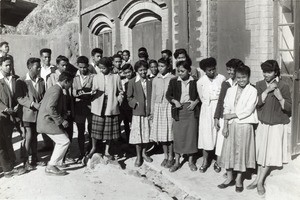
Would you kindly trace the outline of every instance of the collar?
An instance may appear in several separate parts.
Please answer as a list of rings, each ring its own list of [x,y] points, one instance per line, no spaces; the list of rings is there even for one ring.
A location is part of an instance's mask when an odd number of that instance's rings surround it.
[[[34,82],[38,82],[40,78],[41,77],[37,77],[36,80],[32,80],[30,76],[29,77],[29,73],[26,73],[26,77],[25,80],[30,80]]]
[[[136,76],[136,78],[135,82],[141,81],[142,82],[146,82],[148,80],[146,79],[142,80],[142,79],[138,73]]]
[[[59,82],[57,84],[62,90],[63,88]]]
[[[275,81],[278,83],[280,80],[278,76],[275,78],[269,83],[266,81],[265,81],[267,86],[271,83]]]
[[[5,77],[1,71],[0,72],[0,79],[7,78],[9,81],[13,78],[12,77],[10,74],[8,77]]]
[[[184,81],[181,79],[182,78],[178,76],[177,81],[185,82],[189,83],[191,81],[195,79],[191,76],[190,76],[188,80]]]
[[[0,70],[0,79],[3,79],[4,77],[4,76]]]

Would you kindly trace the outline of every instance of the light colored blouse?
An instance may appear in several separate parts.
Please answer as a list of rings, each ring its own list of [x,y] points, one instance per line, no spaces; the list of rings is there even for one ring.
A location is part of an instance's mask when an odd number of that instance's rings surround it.
[[[179,77],[176,79],[179,81],[181,81],[181,94],[180,103],[185,103],[190,102],[189,88],[190,84],[191,81],[195,79],[191,76],[190,76],[188,80],[184,81]]]

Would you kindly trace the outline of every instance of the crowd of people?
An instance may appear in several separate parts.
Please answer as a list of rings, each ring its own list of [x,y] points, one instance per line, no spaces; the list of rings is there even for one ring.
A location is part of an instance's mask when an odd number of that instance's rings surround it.
[[[5,178],[30,171],[38,165],[44,166],[47,175],[66,175],[65,166],[73,136],[73,122],[77,126],[79,155],[76,162],[81,162],[84,166],[98,150],[100,144],[105,148],[101,154],[109,160],[114,159],[110,152],[113,141],[120,139],[121,131],[120,125],[124,124],[125,142],[135,146],[136,152],[135,166],[139,167],[145,162],[154,161],[147,152],[147,146],[154,142],[162,146],[164,157],[160,165],[173,173],[182,167],[181,156],[187,156],[190,171],[197,171],[195,154],[201,149],[203,158],[199,171],[204,174],[214,158],[213,168],[218,174],[222,168],[226,170],[225,181],[217,187],[224,189],[230,186],[236,186],[236,192],[243,192],[243,174],[248,169],[258,167],[256,179],[246,189],[257,189],[258,194],[263,195],[265,191],[264,183],[267,175],[272,167],[281,167],[287,160],[287,126],[290,122],[292,101],[289,87],[280,79],[280,69],[276,60],[268,60],[260,64],[264,78],[254,86],[250,82],[251,69],[240,60],[235,58],[228,61],[225,67],[229,78],[217,73],[217,64],[215,58],[211,57],[201,60],[198,67],[193,66],[186,49],[176,49],[174,53],[169,50],[163,50],[159,60],[149,59],[147,49],[143,47],[139,49],[137,62],[132,63],[129,50],[120,51],[111,57],[103,57],[103,51],[97,47],[91,51],[91,64],[86,56],[79,56],[75,66],[70,63],[67,57],[61,55],[56,58],[56,65],[51,65],[51,50],[46,48],[40,50],[40,58],[28,58],[27,63],[28,73],[23,77],[18,77],[15,73],[12,56],[8,54],[9,47],[7,42],[1,42],[0,47],[0,161]],[[16,158],[12,145],[12,133],[14,128],[23,133],[22,156],[24,167],[18,170],[14,168]],[[38,132],[43,135],[44,145],[43,150],[53,150],[51,157],[47,164],[38,158],[37,143]],[[85,135],[87,131],[89,136],[88,149],[85,145]],[[175,63],[171,63],[174,55]]]

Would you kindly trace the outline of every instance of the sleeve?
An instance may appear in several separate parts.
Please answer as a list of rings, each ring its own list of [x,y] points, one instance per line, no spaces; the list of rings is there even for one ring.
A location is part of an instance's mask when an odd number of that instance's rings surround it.
[[[53,76],[51,73],[50,75],[47,79],[47,83],[46,86],[47,84],[47,89],[48,89],[54,85],[55,84],[53,80]]]
[[[127,97],[128,103],[130,107],[134,109],[136,104],[138,101],[135,99],[134,94],[134,80],[136,79],[131,79],[133,80],[130,80],[128,84]]]
[[[257,106],[256,106],[258,109],[262,107],[264,104],[264,102],[262,100],[262,96],[261,96],[263,92],[264,92],[260,86],[260,82],[257,82],[256,85],[257,93],[258,97]]]
[[[171,79],[169,83],[168,88],[166,94],[166,98],[172,105],[172,101],[174,98],[175,100],[174,95],[173,83],[175,79]]]
[[[154,112],[155,97],[156,93],[156,79],[154,79],[152,83],[152,87],[151,102],[151,114],[155,113]]]
[[[3,113],[4,111],[4,110],[8,108],[1,100],[0,98],[0,112]]]
[[[230,104],[230,99],[231,101],[230,97],[231,99],[230,93],[230,89],[228,89],[224,99],[223,107],[224,107],[223,115],[225,114],[229,114],[231,113]]]
[[[288,86],[288,85],[285,84],[280,91],[284,100],[285,100],[284,103],[284,110],[290,114],[291,114],[292,110],[292,102],[290,90]]]
[[[248,117],[253,113],[256,108],[257,103],[258,99],[257,95],[257,91],[254,87],[253,89],[255,89],[249,94],[246,102],[247,102],[245,106],[242,110],[236,110],[236,114],[238,118],[239,120],[240,118],[240,120]]]
[[[27,108],[30,108],[33,102],[29,97],[27,94],[28,94],[28,90],[27,86],[25,82],[19,79],[19,80],[16,81],[16,93],[15,93],[18,103],[23,106]]]
[[[46,107],[46,111],[49,113],[50,117],[54,120],[55,124],[60,125],[62,124],[64,120],[62,116],[60,115],[59,114],[57,108],[59,99],[62,94],[60,91],[61,90],[55,90],[52,94],[48,100]]]
[[[219,94],[219,96],[217,105],[214,116],[215,119],[219,119],[221,118],[223,114],[224,108],[223,106],[226,93],[228,89],[228,85],[227,87],[226,82],[223,82],[221,86],[220,96]]]

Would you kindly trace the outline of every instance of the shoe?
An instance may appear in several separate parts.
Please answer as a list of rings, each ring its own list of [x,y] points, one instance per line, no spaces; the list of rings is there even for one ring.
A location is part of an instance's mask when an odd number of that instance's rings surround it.
[[[8,172],[4,172],[4,177],[6,178],[10,178],[14,176],[18,176],[26,173],[27,171],[23,168],[19,168],[21,169],[12,169],[12,170]]]
[[[168,160],[166,165],[163,167],[167,168],[171,168],[175,163],[175,161],[173,158],[172,160]]]
[[[243,184],[241,187],[237,186],[236,186],[235,190],[237,193],[241,193],[244,189]]]
[[[231,180],[228,184],[223,183],[217,186],[219,187],[217,188],[224,189],[230,186],[234,186],[235,184],[235,180]]]
[[[153,160],[152,158],[148,156],[144,156],[143,158],[145,161],[150,163],[154,161]]]
[[[106,157],[108,161],[110,161],[114,160],[114,157],[111,155],[104,155],[104,157]]]
[[[24,165],[24,169],[27,171],[31,171],[35,169],[35,167],[30,164],[28,163],[30,162],[26,162]]]
[[[257,186],[257,184],[251,184],[247,186],[246,189],[249,190],[255,189]]]
[[[84,166],[86,166],[89,159],[89,157],[88,156],[84,156],[81,161],[81,164]]]
[[[170,172],[174,172],[178,170],[180,168],[180,164],[174,164],[169,170]]]
[[[55,148],[50,146],[49,146],[46,146],[42,147],[42,148],[37,151],[39,152],[46,152],[51,151]]]
[[[73,158],[67,157],[66,157],[64,161],[64,162],[69,164],[74,163],[75,163],[75,160]]]
[[[216,163],[218,162],[215,162],[213,168],[214,166],[214,171],[218,173],[221,171],[221,167]]]
[[[134,165],[136,167],[140,167],[142,165],[142,161],[137,159],[136,158]]]
[[[200,173],[205,173],[207,171],[208,167],[207,163],[206,165],[202,165],[199,169]]]
[[[65,170],[61,170],[59,169],[55,166],[50,166],[48,165],[45,169],[45,173],[48,175],[62,176],[67,175],[66,171]]]
[[[263,196],[264,195],[266,191],[265,192],[265,188],[262,184],[261,186],[257,185],[257,191],[260,196]]]
[[[189,167],[191,171],[197,171],[197,166],[193,163],[189,163]]]
[[[168,159],[164,159],[161,164],[162,167],[165,167],[167,164],[168,163]]]

